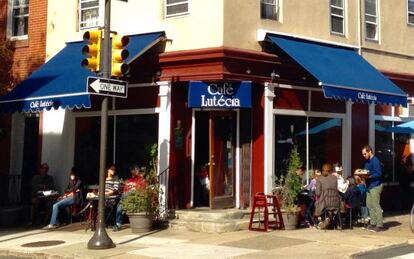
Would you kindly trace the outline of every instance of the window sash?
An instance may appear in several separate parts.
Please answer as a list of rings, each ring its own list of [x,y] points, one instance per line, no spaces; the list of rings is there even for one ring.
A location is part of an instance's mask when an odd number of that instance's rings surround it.
[[[343,36],[345,29],[345,25],[344,21],[345,21],[344,13],[344,9],[343,2],[342,3],[341,1],[342,5],[335,5],[332,0],[330,5],[331,23],[331,32],[334,33],[342,34]],[[341,28],[334,28],[335,27],[333,26],[338,24],[339,21],[342,25]]]
[[[267,19],[278,20],[279,12],[279,1],[277,0],[260,0],[261,18],[263,19]]]
[[[378,40],[378,28],[377,5],[377,1],[375,0],[365,0],[365,38],[367,39],[374,40]],[[368,5],[370,5],[369,8],[368,7],[367,9]]]
[[[79,27],[80,29],[84,29],[98,26],[99,24],[99,19],[100,0],[79,0]]]
[[[16,0],[12,2],[11,19],[11,36],[13,37],[26,36],[28,33],[28,28],[29,6],[29,1],[27,0]]]
[[[189,12],[189,0],[165,0],[165,15],[166,17],[170,17],[188,14]],[[180,10],[180,6],[183,10],[184,11],[178,11]]]
[[[407,23],[411,25],[414,25],[414,0],[408,0],[407,3]]]

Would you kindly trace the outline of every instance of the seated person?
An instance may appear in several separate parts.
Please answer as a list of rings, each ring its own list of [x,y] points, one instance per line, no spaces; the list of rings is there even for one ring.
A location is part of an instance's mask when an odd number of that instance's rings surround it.
[[[360,191],[358,187],[357,186],[355,179],[351,176],[346,180],[349,182],[349,186],[343,197],[347,205],[353,209],[353,217],[359,214],[359,212],[362,200],[362,196]]]
[[[199,205],[202,206],[209,206],[209,192],[210,188],[209,173],[209,165],[207,164],[203,164],[200,168],[200,169],[198,173],[198,179],[200,188],[199,201]]]
[[[333,175],[337,177],[338,185],[338,191],[342,193],[342,194],[345,193],[348,187],[348,182],[343,178],[342,173],[343,171],[342,166],[340,163],[336,163],[334,166],[334,171]]]
[[[321,174],[320,170],[315,170],[312,176],[312,179],[309,184],[304,187],[304,190],[308,191],[306,197],[303,197],[303,201],[305,205],[304,220],[305,225],[309,227],[311,227],[315,224],[313,216],[313,213],[315,205],[315,199],[314,195],[315,193],[317,180],[321,175]]]
[[[340,205],[340,201],[341,199],[338,190],[337,191],[338,185],[337,179],[332,173],[332,165],[328,163],[324,163],[322,167],[322,173],[321,177],[319,177],[317,181],[315,193],[318,198],[315,203],[315,216],[317,216],[320,221],[319,226],[321,228],[326,228],[330,223],[332,219],[331,217],[325,219],[323,223],[321,220],[321,215],[325,209],[339,209]]]
[[[146,186],[146,182],[144,177],[145,169],[141,167],[140,169],[138,165],[134,165],[130,167],[131,178],[130,178],[125,182],[123,191],[122,198],[127,196],[131,191],[139,189],[144,189]],[[122,224],[122,207],[121,203],[118,203],[116,213],[115,220],[115,224],[113,227],[113,231],[118,231],[120,228]]]
[[[361,222],[365,224],[368,224],[369,222],[369,214],[368,209],[366,206],[366,186],[365,182],[363,178],[357,175],[354,175],[354,178],[357,186],[361,194],[361,199],[360,212]]]
[[[52,229],[57,227],[58,215],[60,208],[61,208],[75,204],[77,205],[80,204],[81,198],[81,181],[78,177],[76,173],[74,168],[72,168],[69,175],[69,182],[64,195],[60,197],[59,198],[57,202],[53,204],[52,216],[51,217],[49,225],[46,226],[45,229]]]
[[[117,204],[119,200],[118,196],[119,192],[119,188],[120,184],[118,176],[116,174],[116,169],[115,165],[110,165],[107,169],[107,176],[105,180],[105,208],[110,209],[114,208]],[[86,197],[87,199],[92,200],[94,203],[98,200],[94,198],[97,198],[99,195],[99,193],[89,192]],[[94,217],[93,220],[95,223],[96,217],[96,213],[94,213]],[[94,206],[92,207],[96,209],[99,206]]]
[[[119,186],[120,184],[118,176],[116,174],[116,169],[115,165],[110,165],[107,169],[107,176],[105,180],[105,196],[110,196],[117,195],[119,191]],[[86,199],[92,199],[98,197],[99,193],[89,192],[88,192],[86,197],[88,198]]]
[[[47,163],[43,163],[40,167],[39,174],[35,175],[32,180],[31,187],[31,207],[30,220],[29,225],[36,224],[39,217],[39,210],[42,206],[46,208],[47,215],[49,215],[50,207],[50,200],[45,198],[42,191],[51,191],[55,190],[54,181],[52,176],[48,175],[49,167]]]

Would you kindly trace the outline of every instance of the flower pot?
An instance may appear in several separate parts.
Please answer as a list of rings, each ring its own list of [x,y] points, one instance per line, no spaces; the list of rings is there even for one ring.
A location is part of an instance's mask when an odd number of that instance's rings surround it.
[[[153,220],[153,216],[151,215],[146,215],[146,213],[130,213],[132,214],[127,214],[129,218],[131,230],[132,230],[132,233],[142,233],[147,232],[152,230]]]
[[[285,230],[293,230],[297,228],[299,220],[299,215],[300,211],[292,212],[287,212],[282,210],[282,216],[284,224]]]

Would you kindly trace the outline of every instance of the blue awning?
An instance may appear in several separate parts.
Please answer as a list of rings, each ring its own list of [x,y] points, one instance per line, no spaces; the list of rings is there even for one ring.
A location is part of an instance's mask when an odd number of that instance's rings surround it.
[[[316,134],[321,132],[332,128],[341,126],[341,119],[337,118],[335,118],[324,122],[308,130],[308,134]],[[306,135],[306,130],[304,130],[300,132],[295,135]]]
[[[363,102],[376,103],[407,106],[407,94],[397,86],[370,64],[353,49],[326,44],[308,41],[300,39],[272,34],[267,34],[266,37],[279,47],[283,51],[317,79],[322,87],[325,97],[330,98]]]
[[[92,93],[88,93],[86,84],[88,76],[94,76],[95,74],[81,66],[81,62],[84,58],[81,51],[86,42],[84,41],[67,43],[63,49],[26,79],[19,84],[10,92],[4,96],[0,97],[0,112],[17,112],[15,111],[33,112],[55,108],[91,108],[90,95]],[[159,41],[164,34],[163,32],[156,32],[129,36],[130,42],[127,47],[130,55],[126,61],[129,63]]]
[[[403,134],[414,134],[414,121],[408,121],[410,122],[403,123],[393,127],[389,127],[385,129],[385,131],[390,132],[398,133]]]

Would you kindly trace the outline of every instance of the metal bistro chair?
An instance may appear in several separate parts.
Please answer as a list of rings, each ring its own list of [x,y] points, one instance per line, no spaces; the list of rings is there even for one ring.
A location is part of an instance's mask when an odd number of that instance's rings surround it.
[[[324,210],[325,220],[329,218],[332,225],[333,223],[333,227],[336,228],[342,229],[342,224],[340,212],[341,201],[341,197],[337,189],[328,189],[324,191],[325,202],[325,206]]]

